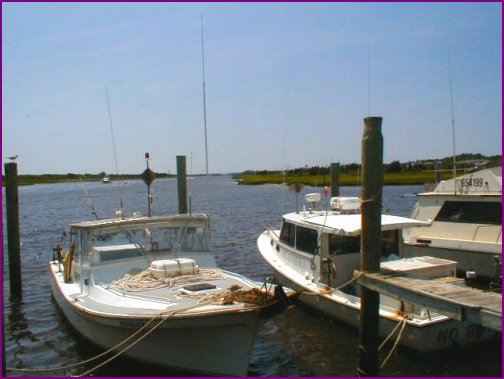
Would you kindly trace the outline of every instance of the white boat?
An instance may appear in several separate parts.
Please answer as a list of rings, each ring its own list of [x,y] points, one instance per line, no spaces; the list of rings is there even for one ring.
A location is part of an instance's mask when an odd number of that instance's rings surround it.
[[[161,217],[137,217],[97,220],[71,224],[68,243],[69,248],[63,259],[53,259],[49,264],[53,297],[72,326],[90,341],[106,349],[111,349],[143,362],[201,374],[246,376],[255,334],[264,317],[275,311],[280,304],[272,294],[272,287],[252,281],[242,276],[217,268],[214,255],[209,249],[209,216],[196,214]],[[56,252],[63,250],[60,245]]]
[[[360,288],[355,282],[357,277],[355,273],[360,268],[360,243],[361,225],[360,202],[358,198],[338,198],[331,199],[332,209],[327,211],[311,210],[285,214],[281,230],[266,230],[258,239],[258,248],[261,255],[272,268],[279,282],[297,291],[301,291],[299,300],[311,307],[333,318],[358,328],[360,316]],[[400,344],[422,352],[435,351],[486,340],[495,337],[496,332],[478,325],[453,320],[448,317],[382,294],[380,298],[379,312],[380,316],[379,327],[381,336],[385,338],[395,333],[394,340],[400,340]],[[427,223],[407,218],[383,214],[381,218],[382,238],[382,251],[385,259],[381,264],[381,269],[392,272],[453,282],[464,286],[463,280],[454,277],[457,262],[431,257],[421,257],[401,260],[397,257],[401,227],[429,225]],[[307,194],[307,200],[315,205],[320,194]]]
[[[110,182],[111,182],[109,177],[103,177],[102,179],[102,183],[105,184],[110,184]]]
[[[463,276],[500,282],[502,275],[501,267],[502,255],[502,167],[495,167],[474,172],[449,180],[440,182],[431,190],[418,194],[416,204],[411,214],[412,218],[430,222],[431,226],[427,228],[408,228],[403,231],[404,244],[401,248],[401,256],[408,257],[427,255],[457,261],[459,273]]]

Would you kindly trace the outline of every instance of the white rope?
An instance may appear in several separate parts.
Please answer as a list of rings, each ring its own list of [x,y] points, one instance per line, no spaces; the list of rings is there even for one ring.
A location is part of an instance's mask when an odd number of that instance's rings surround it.
[[[328,290],[316,292],[304,292],[307,291],[312,291],[308,289],[307,289],[300,291],[307,295],[314,295],[316,296],[329,294],[333,292],[338,291],[347,286],[358,279],[358,278],[364,274],[364,272],[360,272],[360,273],[345,283],[340,286],[339,287]]]
[[[7,367],[7,370],[19,372],[39,372],[60,371],[78,366],[84,365],[92,362],[120,348],[135,337],[141,333],[157,320],[159,321],[149,330],[144,334],[120,350],[110,358],[82,374],[76,376],[80,377],[88,375],[92,372],[105,365],[137,344],[162,325],[167,319],[172,318],[177,314],[183,312],[205,305],[221,302],[226,296],[226,294],[230,294],[233,292],[226,290],[211,295],[195,304],[183,308],[176,311],[162,312],[154,316],[149,320],[140,328],[124,340],[107,350],[98,355],[86,360],[63,366],[50,368],[28,369],[29,368],[22,369],[10,367]]]
[[[204,280],[216,280],[224,278],[224,275],[220,269],[200,268],[197,274],[180,275],[172,278],[155,278],[150,270],[145,270],[135,275],[127,274],[122,278],[112,282],[108,287],[112,289],[128,292],[135,292],[160,288],[168,286],[171,287],[177,284],[182,284]]]
[[[156,324],[144,334],[130,344],[125,347],[108,359],[87,371],[83,373],[75,376],[80,377],[86,376],[107,364],[133,347],[161,326],[161,324],[167,320],[168,318],[172,318],[178,313],[184,312],[191,309],[210,304],[214,301],[213,297],[206,300],[201,301],[196,304],[186,307],[177,311],[170,312],[165,314],[164,312],[159,314],[155,316],[145,325],[134,334],[136,334],[141,330],[145,329],[146,325],[152,322],[162,315],[162,317],[157,324]],[[120,345],[124,344],[124,341],[119,344]],[[131,336],[127,338],[131,340]],[[114,349],[109,349],[110,352]],[[217,294],[221,296],[221,293]]]
[[[405,316],[398,324],[387,338],[387,339],[397,330],[399,325],[401,326],[401,329],[395,342],[392,348],[386,358],[385,358],[380,366],[380,368],[384,368],[388,361],[392,355],[396,350],[399,343],[402,337],[404,331],[407,324],[407,319]],[[385,342],[380,345],[380,349],[381,349]]]

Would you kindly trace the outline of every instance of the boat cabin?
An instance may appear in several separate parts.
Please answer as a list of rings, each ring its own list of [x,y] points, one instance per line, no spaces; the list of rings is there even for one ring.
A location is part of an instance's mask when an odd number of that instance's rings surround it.
[[[95,283],[102,281],[106,283],[112,279],[130,272],[137,272],[147,269],[153,261],[167,259],[188,258],[193,259],[200,267],[216,267],[215,258],[209,247],[210,226],[209,219],[206,215],[176,215],[167,217],[137,217],[122,219],[97,220],[77,223],[70,225],[69,252],[72,256],[71,260],[68,281],[81,282],[85,285],[85,281],[89,281],[92,276]]]
[[[361,214],[341,214],[337,212],[312,212],[291,213],[284,216],[279,238],[286,257],[297,270],[305,270],[307,275],[311,275],[315,271],[318,275],[313,276],[314,280],[336,287],[346,282],[352,278],[354,271],[360,268],[361,234]],[[383,261],[399,259],[400,231],[405,226],[429,225],[428,223],[391,215],[382,215],[382,241],[381,252]],[[307,257],[310,261],[310,267],[306,266]],[[276,250],[280,252],[279,245]]]
[[[416,204],[411,214],[412,218],[431,222],[431,228],[406,228],[403,232],[404,244],[401,248],[401,256],[406,257],[429,255],[457,261],[460,275],[465,276],[475,275],[481,279],[498,280],[501,275],[502,241],[502,167],[496,167],[471,173],[454,179],[441,182],[432,190],[418,194]]]

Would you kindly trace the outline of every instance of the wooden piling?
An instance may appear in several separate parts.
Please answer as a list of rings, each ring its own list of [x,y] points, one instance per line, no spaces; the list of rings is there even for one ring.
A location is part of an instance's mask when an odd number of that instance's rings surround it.
[[[188,214],[187,207],[187,191],[186,168],[186,156],[176,156],[177,168],[177,174],[178,196],[179,214]]]
[[[381,238],[381,211],[383,176],[383,140],[381,132],[382,117],[369,117],[364,119],[364,131],[362,141],[362,189],[361,194],[362,226],[361,249],[361,272],[377,272],[380,268]],[[359,366],[357,370],[359,376],[377,376],[379,364],[378,352],[379,334],[379,293],[367,289],[363,287],[361,291],[360,335],[359,348]]]
[[[338,163],[331,163],[330,169],[331,185],[331,197],[334,197],[339,196],[340,176],[340,164]]]
[[[6,182],[6,206],[7,228],[8,259],[9,263],[9,271],[10,293],[11,298],[21,298],[22,294],[21,260],[20,255],[20,238],[19,215],[18,177],[17,172],[17,162],[4,163],[4,167]]]

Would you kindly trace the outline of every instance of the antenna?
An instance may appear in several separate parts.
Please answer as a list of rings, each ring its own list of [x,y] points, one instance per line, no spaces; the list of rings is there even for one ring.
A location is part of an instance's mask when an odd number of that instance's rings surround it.
[[[116,172],[116,176],[118,176],[118,162],[117,158],[115,140],[113,128],[111,112],[109,98],[108,92],[108,88],[106,87],[105,86],[106,92],[107,108],[108,110],[109,122],[111,133],[113,149],[114,155]]]
[[[206,175],[208,176],[209,172],[208,165],[208,156],[207,135],[207,131],[206,108],[206,104],[205,81],[205,68],[204,45],[203,22],[203,17],[201,14],[201,32],[202,54],[202,63],[203,85],[203,101],[204,121],[205,141],[205,145],[206,167]]]
[[[452,81],[451,58],[451,54],[450,49],[448,49],[449,71],[449,77],[450,97],[451,101],[452,131],[452,136],[453,158],[453,178],[455,181],[456,173],[456,157],[455,134],[454,112],[453,97]],[[455,194],[457,193],[456,183],[454,184]]]
[[[368,62],[367,73],[367,112],[369,118],[370,116],[370,48],[368,43],[367,58]]]

